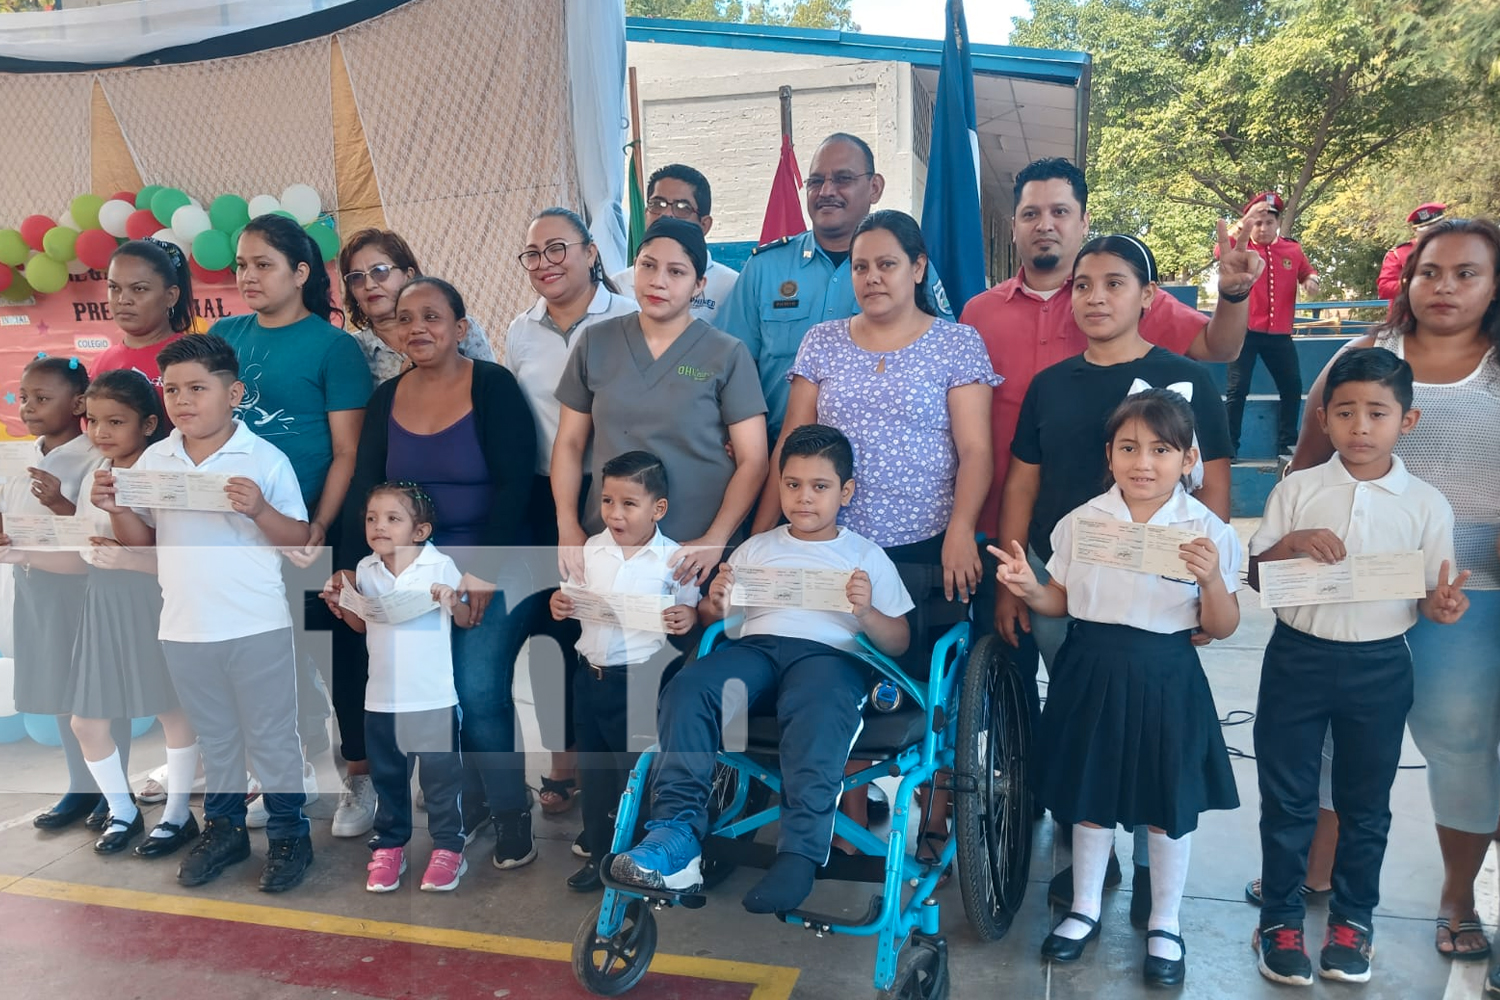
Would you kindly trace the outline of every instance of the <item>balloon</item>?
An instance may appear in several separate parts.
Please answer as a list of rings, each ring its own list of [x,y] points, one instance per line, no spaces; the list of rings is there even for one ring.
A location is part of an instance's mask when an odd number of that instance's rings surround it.
[[[231,269],[207,270],[190,257],[189,262],[189,268],[195,287],[233,284],[233,278]]]
[[[17,714],[0,717],[0,744],[13,743],[25,737],[26,733],[24,723],[24,716]]]
[[[162,227],[170,227],[173,213],[178,209],[191,203],[188,197],[181,189],[171,188],[163,188],[152,197],[150,210]]]
[[[145,735],[154,725],[156,720],[155,716],[150,717],[132,719],[131,733],[133,738],[139,738]]]
[[[133,240],[145,239],[153,235],[159,227],[154,215],[149,209],[144,209],[133,212],[128,218],[126,228],[128,237]]]
[[[229,267],[234,257],[234,248],[230,243],[230,239],[228,235],[216,229],[208,229],[198,234],[192,241],[192,258],[207,271],[219,271]]]
[[[56,716],[28,713],[24,717],[24,726],[27,734],[36,742],[45,746],[54,747],[61,746],[61,739]]]
[[[186,241],[190,242],[199,234],[211,228],[211,223],[207,212],[200,207],[189,204],[177,209],[173,214],[171,220],[171,228]]]
[[[64,227],[72,229],[76,231],[81,231],[83,227],[77,224],[70,209],[65,211],[58,219],[58,225]]]
[[[85,275],[90,272],[90,268],[76,257],[65,265],[70,276]]]
[[[224,194],[215,199],[208,210],[212,227],[226,234],[230,234],[240,227],[248,223],[251,217],[248,203],[245,199],[233,194]]]
[[[108,200],[115,200],[124,201],[134,206],[137,195],[134,192],[124,191],[113,193]]]
[[[76,258],[75,248],[76,240],[79,234],[77,230],[60,225],[48,231],[43,238],[44,251],[50,258],[65,264]]]
[[[295,222],[298,221],[294,215],[288,210],[284,208],[280,208],[270,214],[283,217]]]
[[[0,292],[0,297],[10,302],[23,302],[32,296],[32,290],[23,273],[15,272],[11,283],[7,288]]]
[[[79,234],[75,247],[77,259],[93,270],[106,270],[114,251],[118,244],[114,236],[101,229],[92,229]]]
[[[282,207],[279,200],[270,195],[262,194],[251,198],[248,203],[247,209],[251,218],[273,213]]]
[[[9,288],[15,277],[15,272],[11,266],[0,263],[0,293]]]
[[[163,189],[161,185],[147,185],[140,190],[135,197],[134,202],[135,208],[139,210],[149,210],[154,196]]]
[[[325,262],[336,260],[340,249],[340,242],[337,234],[331,226],[316,222],[305,227],[306,230],[318,247]]]
[[[13,267],[23,264],[29,256],[30,250],[23,236],[15,229],[0,230],[0,262]]]
[[[33,250],[43,252],[43,240],[47,232],[56,227],[57,223],[49,217],[38,215],[32,215],[23,220],[20,227],[20,232],[27,245]]]
[[[317,191],[307,184],[294,184],[285,189],[281,197],[281,206],[291,212],[298,222],[304,226],[316,220],[321,213],[321,199]]]
[[[118,238],[124,238],[128,237],[127,226],[127,220],[135,211],[133,204],[122,199],[112,199],[102,205],[98,212],[99,227],[111,235]]]
[[[57,293],[66,287],[69,275],[66,264],[59,261],[48,255],[39,255],[34,257],[26,264],[24,273],[28,283],[35,291],[45,294]]]
[[[167,242],[175,245],[186,252],[187,246],[184,240],[173,230],[169,227],[164,227],[152,234],[151,238],[163,242]]]

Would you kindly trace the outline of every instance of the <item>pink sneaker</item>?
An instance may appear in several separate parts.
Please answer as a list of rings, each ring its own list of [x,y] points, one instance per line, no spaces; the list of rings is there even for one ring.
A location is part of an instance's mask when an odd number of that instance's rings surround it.
[[[372,851],[372,858],[367,867],[369,873],[366,886],[366,891],[379,893],[390,892],[399,888],[401,876],[407,869],[404,848],[383,848]]]
[[[432,854],[420,886],[421,891],[443,892],[451,891],[457,887],[461,877],[467,870],[467,863],[462,853],[439,849],[435,849]]]

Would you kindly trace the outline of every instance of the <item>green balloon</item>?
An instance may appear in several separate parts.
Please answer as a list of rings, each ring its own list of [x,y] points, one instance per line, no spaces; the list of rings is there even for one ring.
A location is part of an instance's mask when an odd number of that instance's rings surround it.
[[[33,290],[21,272],[17,270],[13,276],[11,284],[4,290],[0,292],[0,299],[12,302],[22,302],[31,296]]]
[[[204,270],[215,271],[227,268],[233,263],[234,251],[229,235],[216,229],[209,229],[197,235],[192,242],[192,257]]]
[[[68,284],[68,272],[66,264],[44,254],[32,258],[25,266],[25,277],[30,286],[38,292],[48,294],[60,291]]]
[[[43,241],[44,250],[47,256],[65,265],[76,258],[76,241],[79,235],[78,231],[64,226],[56,226],[48,231],[44,236]]]
[[[250,219],[247,200],[237,195],[225,194],[215,199],[210,206],[208,215],[213,228],[225,234],[231,234],[248,223]]]
[[[99,211],[105,200],[99,196],[89,193],[76,196],[70,203],[70,211],[80,230],[85,230],[99,228]]]
[[[173,213],[179,208],[190,204],[190,199],[184,192],[175,188],[163,188],[152,197],[150,207],[153,215],[162,226],[170,227]]]
[[[340,249],[340,239],[332,227],[318,222],[307,224],[305,229],[319,249],[323,257],[325,263],[336,260]]]
[[[137,210],[149,210],[151,207],[152,200],[157,193],[163,190],[163,187],[159,185],[147,185],[137,193],[135,201],[135,206]]]
[[[295,216],[289,211],[285,209],[280,209],[268,214],[282,216],[295,222],[298,221]],[[301,225],[300,221],[298,224]]]
[[[29,256],[30,250],[21,234],[16,229],[2,229],[0,233],[0,262],[14,267],[25,263]]]

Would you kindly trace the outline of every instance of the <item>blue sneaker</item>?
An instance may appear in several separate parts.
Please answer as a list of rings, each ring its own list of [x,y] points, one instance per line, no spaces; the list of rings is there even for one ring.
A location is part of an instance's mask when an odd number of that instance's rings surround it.
[[[648,825],[648,833],[635,848],[614,856],[609,872],[618,881],[643,888],[688,893],[697,892],[702,888],[701,861],[701,847],[696,837],[686,825],[672,820]]]

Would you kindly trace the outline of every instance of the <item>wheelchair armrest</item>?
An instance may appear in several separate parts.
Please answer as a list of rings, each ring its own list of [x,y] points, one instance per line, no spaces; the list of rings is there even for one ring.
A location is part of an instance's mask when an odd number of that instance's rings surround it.
[[[718,643],[726,637],[727,628],[739,625],[743,620],[743,615],[732,615],[708,626],[701,639],[698,647],[697,656],[702,657],[708,655]]]
[[[947,654],[952,648],[968,641],[970,626],[968,622],[961,622],[954,625],[939,638],[932,651],[928,678],[925,685],[919,685],[893,658],[882,652],[862,633],[856,636],[860,649],[858,655],[895,683],[919,706],[925,709],[944,703],[943,694],[945,687],[951,687],[951,673],[947,667]]]

